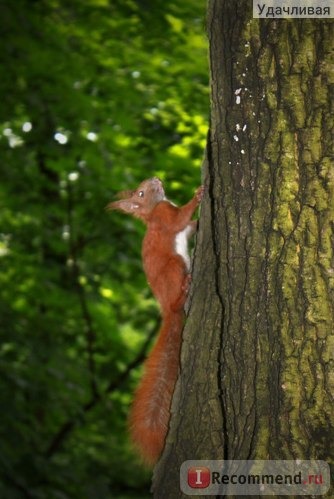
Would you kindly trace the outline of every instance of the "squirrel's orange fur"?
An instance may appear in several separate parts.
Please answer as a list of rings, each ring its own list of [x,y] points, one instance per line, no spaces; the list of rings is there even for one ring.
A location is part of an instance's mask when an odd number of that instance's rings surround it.
[[[184,316],[184,307],[190,278],[187,251],[187,240],[196,228],[196,222],[190,220],[202,197],[203,187],[199,188],[191,201],[182,207],[177,207],[166,199],[161,181],[157,177],[143,181],[135,191],[129,191],[120,194],[121,200],[109,204],[107,208],[121,210],[143,220],[147,226],[147,231],[143,242],[142,253],[143,264],[149,285],[161,308],[162,323],[157,342],[145,363],[143,377],[136,392],[130,416],[130,428],[132,439],[144,460],[152,466],[157,460],[163,449],[169,423],[171,399],[178,373],[181,338]]]

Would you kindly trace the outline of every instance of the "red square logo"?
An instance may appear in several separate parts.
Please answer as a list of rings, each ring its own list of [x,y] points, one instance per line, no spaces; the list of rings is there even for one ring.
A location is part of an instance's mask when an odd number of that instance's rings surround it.
[[[192,488],[206,488],[210,485],[211,475],[209,468],[201,466],[196,467],[196,466],[188,469],[188,485]]]

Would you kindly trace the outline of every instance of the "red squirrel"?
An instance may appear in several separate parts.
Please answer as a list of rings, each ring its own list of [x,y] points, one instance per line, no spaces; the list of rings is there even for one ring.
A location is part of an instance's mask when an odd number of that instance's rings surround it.
[[[197,228],[197,221],[191,221],[192,215],[201,201],[203,193],[203,187],[198,188],[193,198],[184,206],[178,207],[166,199],[162,182],[155,177],[143,181],[136,190],[119,193],[122,199],[108,204],[107,209],[116,209],[132,215],[140,219],[148,226],[142,247],[142,260],[147,279],[153,293],[160,305],[162,318],[162,322],[157,341],[144,365],[144,374],[136,392],[129,419],[131,437],[141,456],[147,464],[153,466],[159,457],[163,449],[168,428],[172,395],[178,374],[181,340],[184,318],[184,307],[190,280],[190,262],[187,249],[187,241]]]

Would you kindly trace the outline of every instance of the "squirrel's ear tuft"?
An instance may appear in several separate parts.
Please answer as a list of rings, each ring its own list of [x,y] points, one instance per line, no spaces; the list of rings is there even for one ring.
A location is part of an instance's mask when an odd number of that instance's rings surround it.
[[[122,211],[126,213],[135,214],[136,210],[139,208],[139,204],[135,202],[128,199],[124,199],[110,203],[106,206],[106,210],[117,210]]]

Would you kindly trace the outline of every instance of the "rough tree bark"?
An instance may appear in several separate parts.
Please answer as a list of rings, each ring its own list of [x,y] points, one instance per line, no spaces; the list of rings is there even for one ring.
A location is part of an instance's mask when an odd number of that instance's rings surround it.
[[[155,470],[153,489],[156,499],[184,497],[179,489],[179,467],[186,459],[321,459],[331,463],[334,459],[334,251],[333,77],[333,23],[329,20],[304,19],[282,20],[253,20],[250,0],[209,0],[208,11],[212,96],[210,133],[204,170],[206,194],[202,207],[193,274],[193,287],[189,315],[184,333],[181,371],[173,401],[173,414],[165,451]]]

